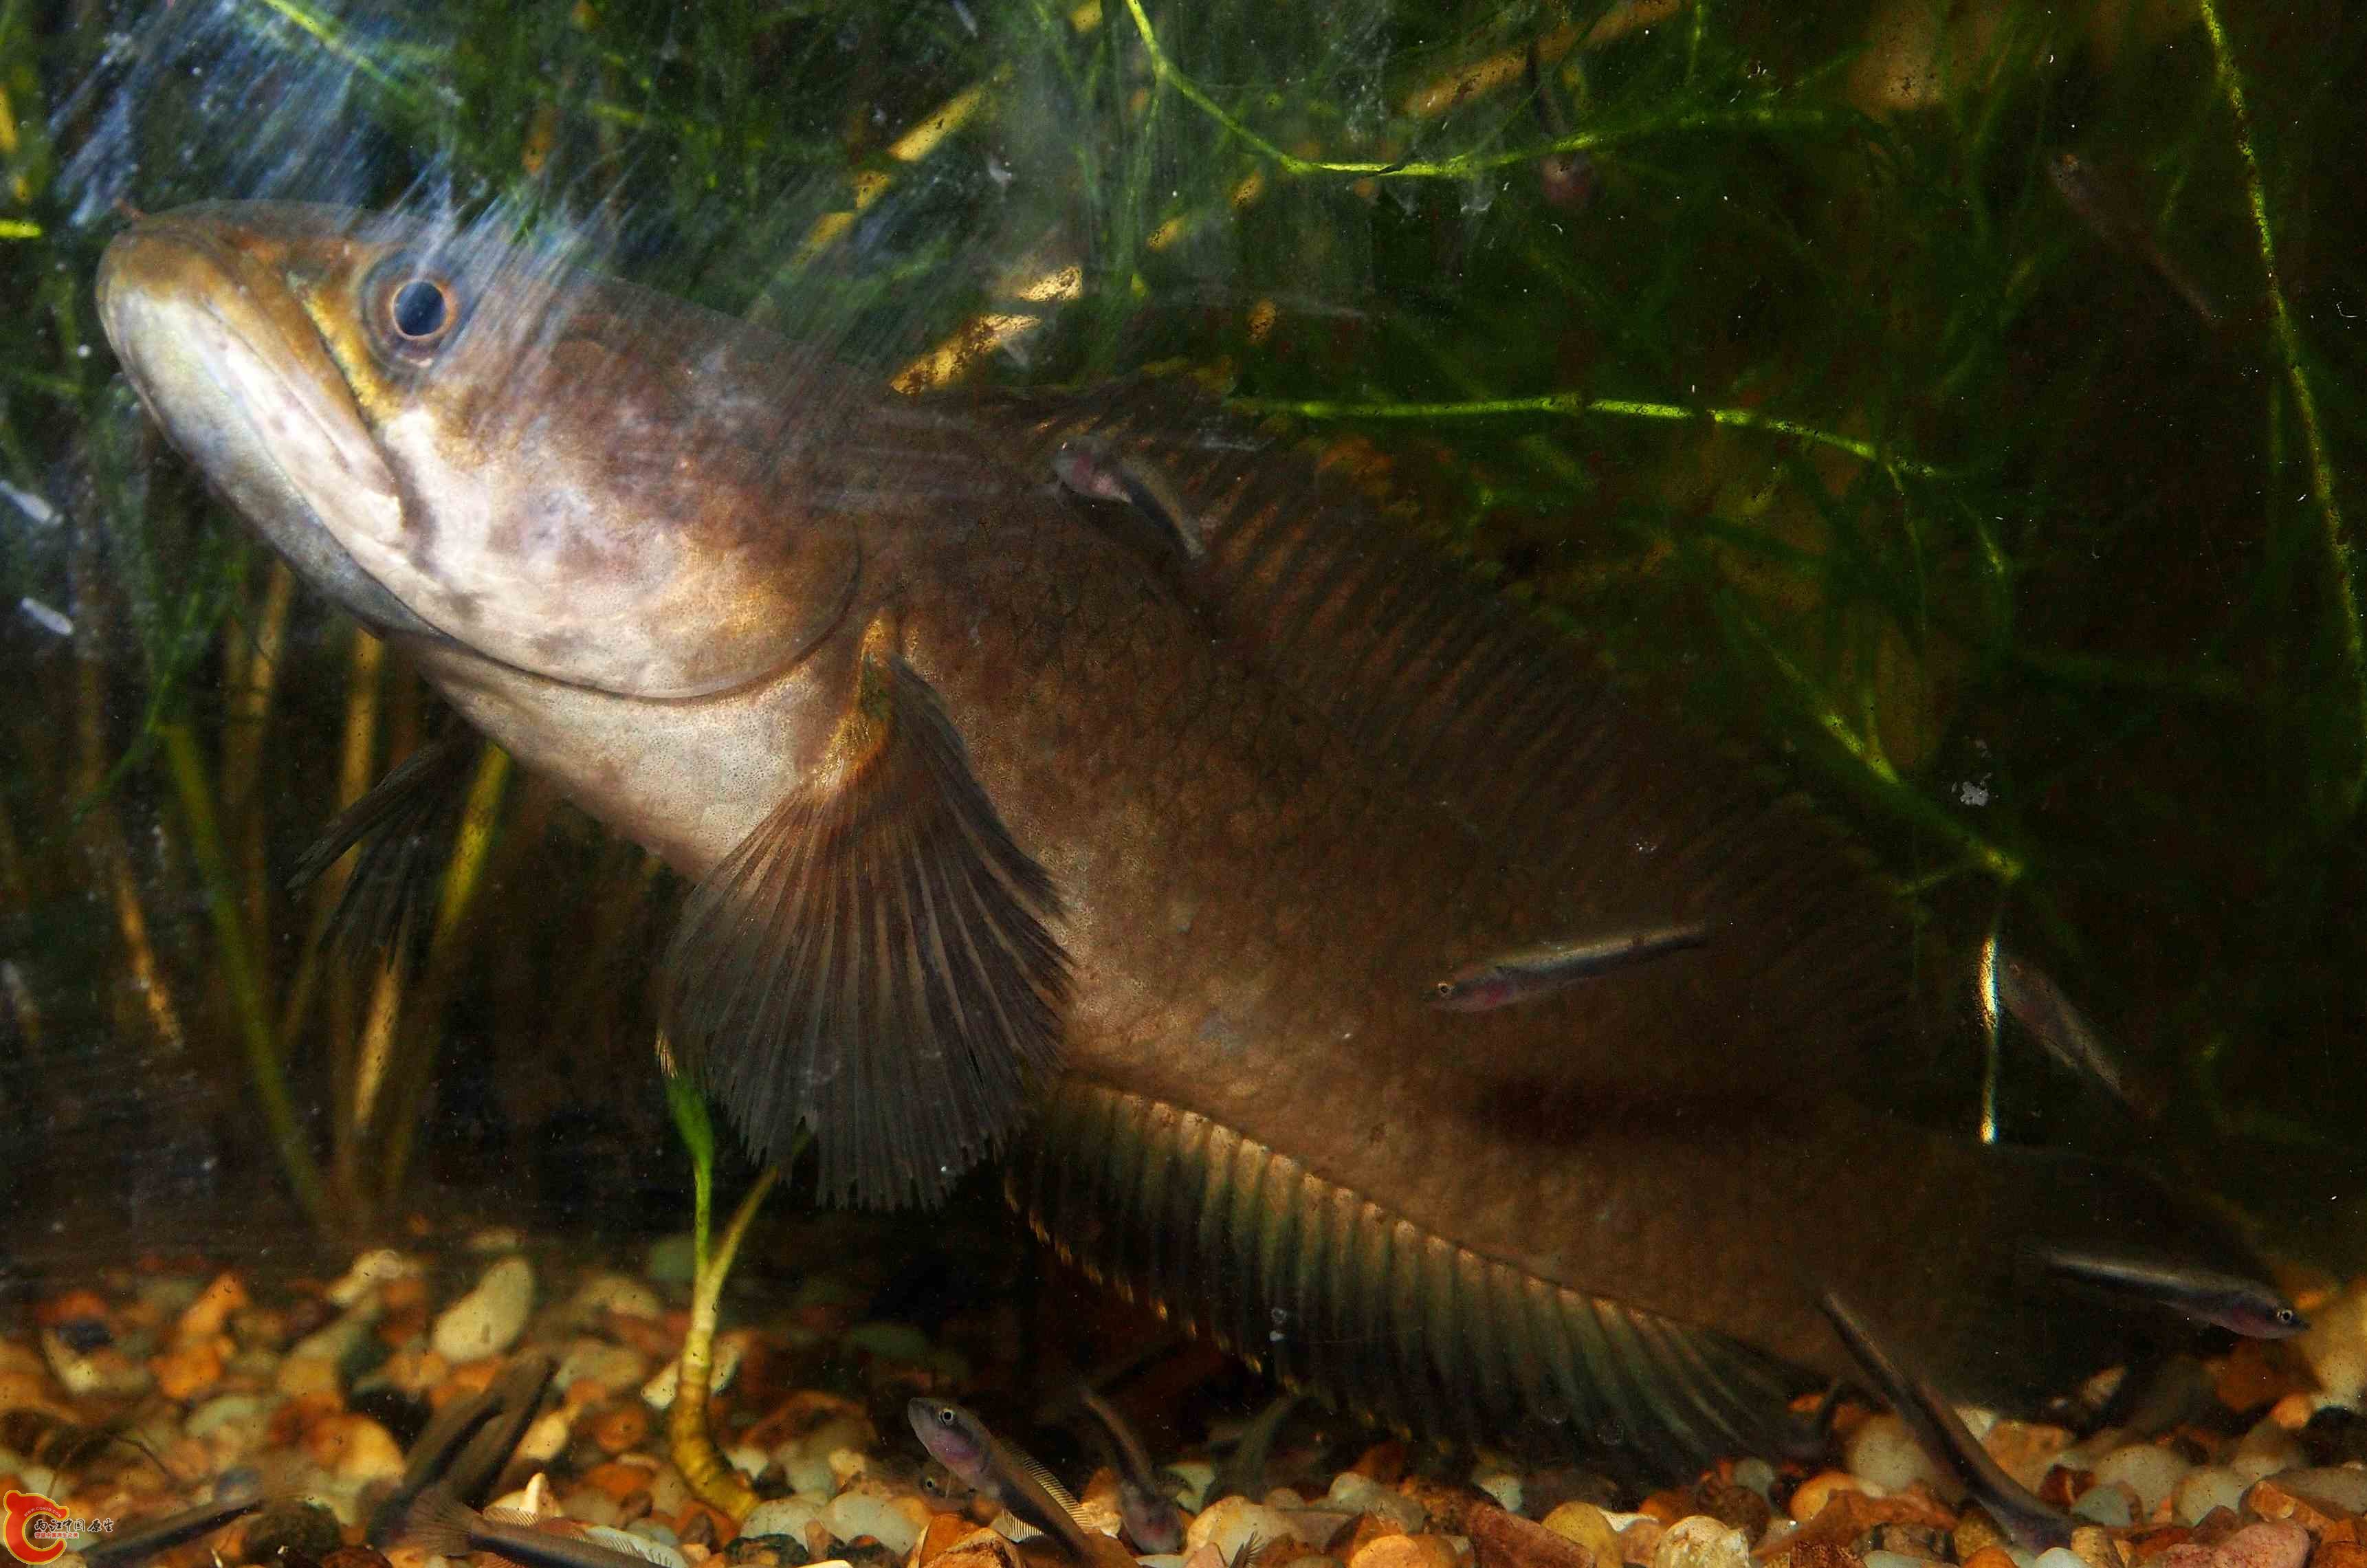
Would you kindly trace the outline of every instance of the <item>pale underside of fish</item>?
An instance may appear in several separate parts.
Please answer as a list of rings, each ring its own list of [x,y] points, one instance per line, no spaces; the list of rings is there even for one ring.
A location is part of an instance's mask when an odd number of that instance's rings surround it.
[[[830,1192],[874,1202],[930,1196],[1017,1136],[1005,1180],[1014,1204],[1064,1253],[1263,1363],[1411,1427],[1498,1433],[1539,1425],[1659,1469],[1799,1437],[1785,1401],[1848,1365],[1816,1304],[1826,1284],[1880,1308],[1953,1396],[2018,1403],[2111,1363],[2127,1349],[2116,1314],[2026,1288],[2022,1243],[2123,1241],[2248,1266],[2199,1210],[2124,1168],[1942,1136],[1882,1109],[1929,1089],[1933,1045],[1918,1029],[1917,932],[1865,863],[1806,805],[1604,676],[1584,651],[1484,594],[1343,481],[1188,389],[1141,383],[1053,396],[962,392],[904,401],[731,320],[433,224],[311,209],[231,205],[143,220],[109,251],[102,317],[136,387],[181,449],[311,581],[408,650],[470,722],[697,883],[673,960],[674,1041],[761,1153],[813,1131]],[[1711,933],[1700,946],[1485,1013],[1441,1012],[1425,987],[1472,959],[1571,936],[1683,923]],[[423,277],[449,291],[453,317],[424,348],[394,331],[397,291]]]

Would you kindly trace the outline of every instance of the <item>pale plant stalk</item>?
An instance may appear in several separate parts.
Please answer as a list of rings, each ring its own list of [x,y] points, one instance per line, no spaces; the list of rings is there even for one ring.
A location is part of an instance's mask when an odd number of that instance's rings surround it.
[[[239,868],[246,903],[246,921],[259,974],[268,974],[270,897],[266,834],[260,799],[261,760],[277,688],[296,580],[288,566],[275,558],[267,571],[251,643],[241,671],[241,683],[228,694],[229,722],[225,725],[221,743],[221,795],[224,814],[236,836]]]

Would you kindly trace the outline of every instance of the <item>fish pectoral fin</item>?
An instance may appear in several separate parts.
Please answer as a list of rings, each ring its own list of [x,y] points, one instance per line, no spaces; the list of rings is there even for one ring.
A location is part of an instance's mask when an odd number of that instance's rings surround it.
[[[438,737],[411,753],[360,798],[335,817],[299,860],[287,883],[291,892],[302,892],[327,872],[347,851],[360,848],[323,931],[324,945],[353,952],[388,954],[415,970],[425,953],[438,882],[449,863],[472,782],[489,741],[456,720]]]
[[[937,1201],[968,1168],[999,1148],[1021,1121],[1030,1079],[1055,1066],[1069,986],[1068,958],[1052,931],[1061,906],[1049,875],[1016,844],[971,769],[960,737],[931,686],[899,654],[885,616],[866,630],[855,695],[816,779],[785,800],[693,889],[668,956],[663,1008],[670,1040],[762,1159],[787,1159],[801,1129],[813,1135],[823,1196],[871,1206]]]

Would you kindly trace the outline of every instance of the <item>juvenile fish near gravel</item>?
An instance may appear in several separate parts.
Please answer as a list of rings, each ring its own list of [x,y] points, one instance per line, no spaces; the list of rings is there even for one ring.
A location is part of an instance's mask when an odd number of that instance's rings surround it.
[[[1179,1508],[1158,1482],[1156,1470],[1139,1439],[1120,1414],[1091,1388],[1081,1389],[1081,1402],[1104,1432],[1115,1461],[1121,1514],[1129,1540],[1141,1551],[1153,1554],[1171,1553],[1180,1550],[1184,1526]]]
[[[2308,1329],[2307,1318],[2289,1301],[2266,1283],[2245,1276],[2153,1257],[2053,1248],[2042,1253],[2045,1267],[2063,1279],[2164,1306],[2195,1320],[2220,1326],[2251,1338],[2276,1339],[2291,1337]]]
[[[488,1517],[460,1502],[440,1484],[427,1489],[414,1501],[406,1518],[405,1542],[431,1554],[455,1558],[481,1551],[529,1568],[651,1568],[651,1558],[576,1536],[541,1529],[530,1523],[506,1521]]]
[[[1708,939],[1705,926],[1694,923],[1647,929],[1593,940],[1546,943],[1518,949],[1467,966],[1432,987],[1432,1005],[1450,1011],[1481,1011],[1536,999],[1585,980],[1625,967],[1702,945]]]
[[[908,1402],[908,1420],[927,1451],[966,1483],[1048,1536],[1073,1561],[1090,1564],[1097,1556],[1092,1536],[1075,1518],[1076,1502],[1036,1460],[995,1437],[971,1411],[951,1402],[918,1395]]]
[[[2128,1314],[2033,1287],[2024,1244],[2137,1247],[2244,1273],[2257,1267],[2203,1210],[2119,1165],[1976,1144],[1891,1112],[1957,1080],[1961,1051],[1925,1035],[1915,925],[1821,818],[1603,678],[1584,650],[1490,596],[1338,477],[1184,386],[1138,381],[1063,395],[968,390],[905,400],[805,347],[572,265],[561,240],[440,220],[277,204],[218,204],[140,219],[107,250],[98,312],[132,386],[175,445],[306,580],[394,644],[475,728],[691,882],[660,987],[669,1043],[764,1162],[811,1136],[822,1196],[876,1205],[931,1201],[1002,1150],[1010,1200],[1062,1252],[1274,1372],[1410,1427],[1489,1437],[1537,1422],[1654,1476],[1798,1440],[1786,1400],[1849,1364],[1798,1273],[1890,1305],[1953,1396],[2018,1407],[2125,1358]],[[1634,931],[1678,910],[1716,931],[1697,950],[1446,1021],[1415,980],[1569,932]],[[1059,451],[1077,441],[1156,473],[1188,538],[1050,481]]]
[[[121,1529],[75,1548],[85,1562],[108,1568],[124,1568],[206,1536],[263,1507],[266,1500],[257,1486],[251,1484],[226,1490],[226,1495],[164,1517]]]

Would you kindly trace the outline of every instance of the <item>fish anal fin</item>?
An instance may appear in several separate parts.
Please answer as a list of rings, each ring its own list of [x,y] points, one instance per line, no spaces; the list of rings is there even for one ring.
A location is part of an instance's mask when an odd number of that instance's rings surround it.
[[[787,1158],[801,1129],[813,1134],[824,1196],[872,1206],[939,1200],[965,1170],[1000,1147],[1020,1122],[1030,1081],[1055,1066],[1069,987],[1068,959],[1053,931],[1062,908],[1050,877],[1017,845],[970,768],[962,740],[934,690],[898,653],[893,622],[884,615],[866,627],[854,693],[821,766],[692,890],[668,957],[664,996],[668,1037],[762,1159]]]

